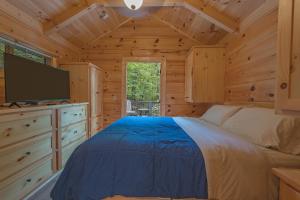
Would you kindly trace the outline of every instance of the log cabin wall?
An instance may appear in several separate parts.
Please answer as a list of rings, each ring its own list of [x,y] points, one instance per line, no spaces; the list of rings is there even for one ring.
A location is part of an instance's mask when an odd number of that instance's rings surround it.
[[[65,57],[64,62],[69,60],[76,61],[87,61],[103,67],[106,73],[104,98],[105,120],[106,125],[117,119],[121,116],[121,100],[122,60],[126,57],[165,57],[167,67],[166,96],[166,115],[198,116],[207,109],[208,105],[187,104],[184,99],[184,65],[188,50],[195,45],[215,45],[229,32],[237,32],[240,23],[251,13],[263,4],[272,5],[276,0],[229,1],[227,2],[210,0],[206,1],[198,1],[195,5],[192,0],[184,4],[170,4],[166,6],[145,4],[146,9],[136,15],[129,14],[122,9],[123,3],[118,6],[107,3],[102,5],[101,1],[69,1],[55,0],[36,3],[35,0],[22,1],[18,0],[0,0],[0,32],[32,46],[55,55]],[[237,100],[252,101],[258,101],[258,98],[243,98],[244,93],[250,95],[246,88],[257,80],[246,81],[242,80],[230,81],[231,72],[236,73],[234,68],[228,67],[228,78],[227,91],[231,92],[227,98],[231,101]],[[235,61],[234,54],[247,55],[247,50],[239,47],[235,40],[240,41],[240,47],[249,42],[254,34],[250,34],[250,38],[229,35],[235,45],[230,45],[228,49],[232,53],[230,66],[235,62],[241,62],[239,66],[247,66],[243,61]],[[259,91],[255,87],[264,87],[265,83],[251,88],[255,92]],[[142,19],[140,15],[150,16]],[[241,67],[244,72],[246,67]],[[268,101],[273,100],[270,96]],[[71,53],[76,52],[71,57]],[[138,19],[133,20],[136,16]]]
[[[198,44],[183,36],[159,21],[149,18],[141,20],[132,20],[122,26],[117,30],[95,42],[90,48],[84,51],[84,55],[81,60],[91,62],[103,68],[105,72],[104,85],[104,125],[106,126],[121,117],[122,73],[122,59],[128,57],[162,57],[166,58],[166,71],[167,75],[166,80],[166,107],[165,111],[167,116],[199,116],[208,109],[208,105],[189,104],[185,102],[184,90],[185,78],[185,61],[188,51],[192,46]]]
[[[42,24],[35,18],[26,13],[12,5],[4,0],[0,0],[0,37],[8,37],[13,40],[17,42],[47,54],[61,58],[66,59],[71,59],[77,56],[79,52],[79,48],[73,45],[56,34],[51,36],[44,34]]]
[[[0,0],[0,37],[11,40],[22,45],[45,54],[47,54],[56,58],[55,61],[60,60],[72,60],[78,57],[79,49],[58,35],[56,34],[50,36],[43,33],[43,27],[36,18],[34,18],[28,14],[17,8],[4,0]],[[4,76],[4,72],[3,68],[0,68],[0,104],[5,103],[5,91]]]
[[[225,81],[225,96],[226,102],[231,103],[256,104],[260,104],[273,105],[275,96],[275,73],[277,61],[276,51],[277,35],[277,23],[278,11],[276,9],[272,11],[252,22],[252,24],[238,35],[230,35],[223,39],[221,43],[227,45],[227,61]]]

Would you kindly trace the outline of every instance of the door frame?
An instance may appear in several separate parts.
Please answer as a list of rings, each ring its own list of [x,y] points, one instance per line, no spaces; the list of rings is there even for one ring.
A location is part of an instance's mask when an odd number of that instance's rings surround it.
[[[166,88],[166,58],[162,57],[124,57],[122,60],[122,85],[121,104],[122,104],[121,113],[122,117],[126,116],[126,112],[127,102],[126,103],[127,97],[127,66],[128,62],[140,62],[159,63],[161,64],[160,83],[160,114],[161,116],[165,116],[165,112]]]

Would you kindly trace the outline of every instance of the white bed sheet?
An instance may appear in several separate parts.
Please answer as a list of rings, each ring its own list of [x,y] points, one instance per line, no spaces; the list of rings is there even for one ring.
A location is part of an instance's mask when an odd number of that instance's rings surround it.
[[[271,170],[274,167],[300,167],[300,156],[296,156],[287,154],[257,146],[246,141],[238,136],[233,134],[207,122],[194,118],[174,117],[174,119],[179,126],[195,141],[201,150],[205,160],[208,182],[208,189],[209,199],[228,200],[278,200],[278,193],[279,181],[272,175]]]

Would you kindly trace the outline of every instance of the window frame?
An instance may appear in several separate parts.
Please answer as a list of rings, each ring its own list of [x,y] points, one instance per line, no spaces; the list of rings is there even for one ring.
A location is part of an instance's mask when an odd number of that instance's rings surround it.
[[[20,51],[24,51],[25,54],[29,54],[37,56],[43,58],[43,62],[40,62],[36,60],[32,59],[28,56],[29,57],[24,56],[23,58],[24,58],[37,62],[51,66],[53,57],[51,56],[35,50],[27,46],[19,44],[15,42],[13,42],[2,37],[0,37],[0,43],[3,43],[4,45],[4,53],[8,53],[14,55],[15,55],[14,53],[15,49],[18,49]],[[3,61],[3,66],[0,66],[0,68],[2,68],[4,67],[4,63]]]

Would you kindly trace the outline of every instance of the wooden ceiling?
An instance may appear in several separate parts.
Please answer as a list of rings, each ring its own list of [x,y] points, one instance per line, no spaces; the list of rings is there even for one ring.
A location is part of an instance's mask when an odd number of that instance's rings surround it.
[[[216,8],[220,11],[224,12],[227,15],[239,20],[240,21],[244,19],[246,17],[257,8],[267,0],[205,0],[205,3],[207,3]]]
[[[188,50],[191,46],[195,45],[199,45],[199,43],[196,43],[188,38],[177,32],[177,31],[161,22],[150,16],[145,18],[136,20],[132,19],[127,23],[118,28],[118,31],[114,31],[100,39],[97,39],[91,43],[88,49],[92,51],[94,49],[98,50],[100,49],[105,50],[128,49],[137,51],[140,50]]]
[[[212,23],[208,21],[199,15],[198,15],[183,7],[176,6],[174,7],[165,7],[160,9],[155,13],[153,15],[155,18],[169,26],[173,27],[173,28],[187,37],[193,40],[195,40],[203,44],[215,44],[228,33],[221,28],[218,27]]]
[[[106,36],[116,30],[127,26],[126,24],[131,23],[133,16],[124,14],[119,8],[124,6],[122,0],[113,0],[109,1],[101,0],[53,0],[49,1],[33,0],[5,0],[9,3],[38,21],[42,26],[44,31],[50,38],[58,35],[76,47],[81,48],[94,44],[97,40]],[[239,23],[242,20],[267,0],[144,0],[144,9],[146,17],[134,18],[135,24],[139,20],[144,23],[146,18],[154,19],[183,35],[191,40],[201,44],[216,44],[229,32],[233,32],[238,31]]]

